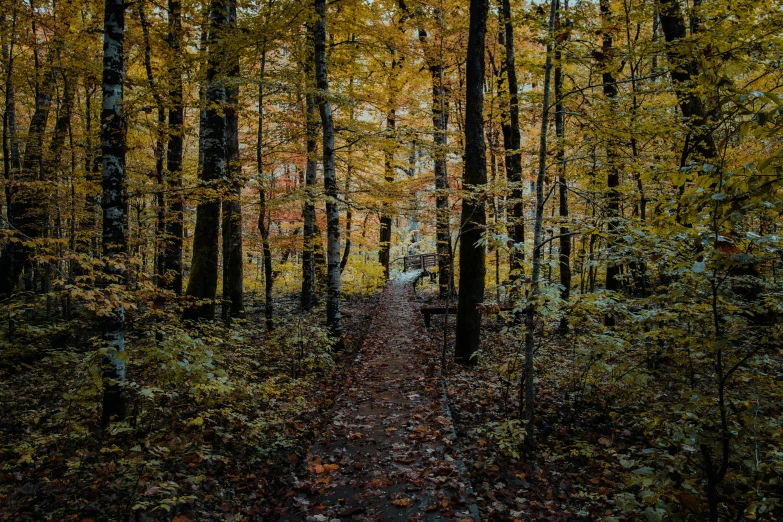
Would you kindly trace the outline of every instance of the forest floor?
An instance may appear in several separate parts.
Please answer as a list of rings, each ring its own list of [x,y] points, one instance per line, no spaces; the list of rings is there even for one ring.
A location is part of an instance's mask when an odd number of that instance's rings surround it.
[[[412,287],[416,273],[405,273],[390,282],[382,296],[369,333],[353,362],[353,369],[336,399],[330,422],[326,424],[310,451],[281,512],[281,520],[317,522],[338,519],[383,521],[450,520],[478,520],[478,513],[460,454],[456,447],[453,427],[438,373],[439,355],[427,334]]]

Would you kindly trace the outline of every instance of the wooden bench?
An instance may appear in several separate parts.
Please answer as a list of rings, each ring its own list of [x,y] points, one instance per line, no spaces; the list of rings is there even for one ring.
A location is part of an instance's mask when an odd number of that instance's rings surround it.
[[[429,268],[437,266],[438,254],[434,253],[427,254],[420,254],[405,256],[403,260],[404,264],[404,271],[408,271],[410,269],[415,269],[425,271]]]
[[[422,307],[421,312],[424,318],[425,326],[429,328],[431,325],[431,315],[442,315],[447,313],[447,307]],[[511,306],[503,306],[499,307],[489,307],[484,311],[491,309],[502,311],[513,311],[515,308]],[[456,314],[457,310],[457,307],[448,307],[448,314]]]

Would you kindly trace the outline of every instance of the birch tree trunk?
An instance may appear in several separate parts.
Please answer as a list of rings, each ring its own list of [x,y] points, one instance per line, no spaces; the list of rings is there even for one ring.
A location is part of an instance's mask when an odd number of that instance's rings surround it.
[[[108,263],[106,274],[107,283],[126,284],[126,275],[124,261],[127,250],[127,227],[128,217],[125,163],[126,150],[125,137],[125,122],[122,106],[123,99],[125,11],[124,0],[105,0],[101,123],[103,238],[103,254]],[[114,420],[124,420],[126,413],[125,362],[123,353],[125,349],[125,333],[124,308],[121,304],[104,319],[104,339],[108,347],[103,359],[103,383],[104,387],[102,420],[103,426]]]
[[[327,323],[337,341],[336,350],[343,347],[343,328],[341,314],[341,290],[340,257],[340,229],[334,143],[335,139],[334,126],[329,96],[326,57],[326,0],[315,0],[315,7],[317,18],[314,29],[314,38],[317,103],[321,118],[323,137],[323,159],[324,185],[326,200],[327,234]]]
[[[222,221],[223,261],[223,290],[224,298],[230,301],[229,305],[224,304],[222,308],[222,317],[226,322],[232,317],[242,317],[244,313],[243,292],[243,262],[241,196],[242,181],[239,148],[239,133],[238,106],[240,65],[238,56],[231,56],[228,75],[229,86],[226,90],[225,120],[226,124],[226,176],[228,180],[228,189],[222,203],[223,216]],[[228,26],[232,35],[236,33],[237,23],[236,0],[227,0],[228,12]]]
[[[220,218],[220,194],[215,185],[224,178],[226,169],[226,123],[223,111],[226,100],[226,89],[219,76],[223,55],[218,48],[218,33],[225,29],[227,18],[227,10],[223,0],[212,0],[210,6],[209,34],[207,38],[208,48],[206,83],[206,106],[204,119],[200,134],[203,156],[203,164],[200,172],[201,200],[198,204],[193,244],[191,271],[186,294],[201,302],[185,310],[184,317],[191,320],[202,319],[213,320],[215,316],[215,304],[218,276],[218,258]]]
[[[466,69],[465,140],[465,169],[463,175],[463,196],[461,220],[460,247],[460,273],[457,315],[455,355],[456,361],[462,364],[475,364],[475,354],[480,344],[481,312],[478,307],[484,301],[485,279],[485,246],[478,243],[482,236],[486,222],[484,195],[482,191],[487,181],[483,115],[484,103],[483,93],[485,69],[484,51],[489,0],[471,0]]]

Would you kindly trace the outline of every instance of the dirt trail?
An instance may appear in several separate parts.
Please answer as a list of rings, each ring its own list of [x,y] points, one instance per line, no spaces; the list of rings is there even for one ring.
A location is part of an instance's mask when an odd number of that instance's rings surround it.
[[[326,426],[307,456],[307,469],[298,477],[281,513],[281,521],[302,521],[327,522],[336,520],[377,521],[478,521],[478,512],[459,455],[454,447],[453,429],[436,370],[439,358],[427,335],[412,289],[416,274],[408,272],[398,277],[387,286],[374,317],[372,328],[353,364],[354,370],[336,401],[330,423]]]

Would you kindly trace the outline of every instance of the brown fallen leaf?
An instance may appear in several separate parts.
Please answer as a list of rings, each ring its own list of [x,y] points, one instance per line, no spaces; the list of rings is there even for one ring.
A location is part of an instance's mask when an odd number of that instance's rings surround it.
[[[383,489],[387,488],[392,485],[392,481],[385,477],[380,477],[374,479],[368,483],[367,488],[372,488]]]

